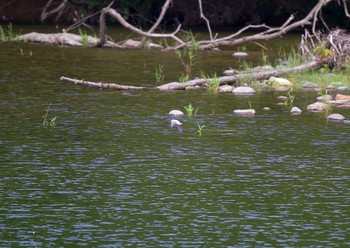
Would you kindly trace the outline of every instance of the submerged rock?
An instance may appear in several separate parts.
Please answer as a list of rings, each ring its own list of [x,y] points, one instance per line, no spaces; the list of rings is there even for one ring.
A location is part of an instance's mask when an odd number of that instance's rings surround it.
[[[298,114],[299,114],[303,111],[297,107],[293,107],[290,112],[295,115]]]
[[[344,120],[346,118],[340,114],[335,113],[330,115],[327,117],[328,120],[333,121],[338,121],[340,122]]]
[[[256,112],[255,109],[236,109],[238,110],[234,110],[233,112],[235,115],[244,116],[254,116]]]
[[[243,94],[241,95],[248,94],[255,94],[256,92],[252,87],[246,86],[241,86],[239,87],[238,87],[234,89],[233,89],[232,93],[235,94]]]

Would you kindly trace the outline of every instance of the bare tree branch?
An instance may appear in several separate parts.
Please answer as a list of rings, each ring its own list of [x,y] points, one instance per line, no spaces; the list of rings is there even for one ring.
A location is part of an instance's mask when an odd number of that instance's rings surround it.
[[[200,16],[206,23],[209,34],[210,40],[213,40],[212,32],[209,20],[205,17],[204,12],[203,14],[202,1],[200,0],[198,0],[199,8],[200,12]]]
[[[53,14],[58,13],[56,20],[63,14],[63,11],[66,6],[68,0],[63,0],[60,5],[50,11],[48,11],[48,9],[54,0],[49,0],[45,6],[41,14],[41,21],[43,21],[48,17]]]
[[[150,38],[170,38],[174,40],[180,44],[184,44],[185,42],[176,36],[176,35],[180,29],[181,25],[178,26],[178,27],[173,33],[169,34],[161,34],[150,32],[151,31],[145,32],[141,30],[142,29],[137,28],[129,23],[115,10],[111,8],[108,8],[104,11],[108,14],[117,19],[120,24],[126,28],[142,36]]]
[[[163,20],[166,13],[169,7],[170,3],[172,3],[172,0],[166,0],[166,1],[162,7],[162,10],[159,17],[157,19],[153,26],[152,26],[148,32],[152,33],[153,32],[155,31],[162,21]]]

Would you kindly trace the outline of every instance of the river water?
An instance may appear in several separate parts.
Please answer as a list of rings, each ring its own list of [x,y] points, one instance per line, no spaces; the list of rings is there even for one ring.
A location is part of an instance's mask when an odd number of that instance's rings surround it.
[[[290,107],[276,105],[278,94],[270,92],[249,96],[236,96],[229,94],[214,94],[202,90],[171,92],[159,92],[154,90],[125,92],[81,87],[58,80],[61,75],[94,81],[104,81],[147,86],[155,85],[155,65],[165,65],[166,83],[177,79],[183,69],[174,54],[145,50],[127,51],[93,48],[80,48],[24,43],[0,43],[0,91],[1,97],[0,172],[0,247],[270,247],[346,247],[350,245],[350,180],[349,125],[327,122],[324,114],[304,112],[298,116],[289,115]],[[239,62],[231,56],[232,50],[199,53],[195,74],[202,70],[219,74],[229,67],[237,67]],[[199,109],[196,116],[182,118],[184,132],[180,134],[170,128],[167,113],[173,109],[183,110],[190,103]],[[294,104],[304,110],[318,95],[314,92],[297,92]],[[237,117],[231,113],[235,109],[251,106],[257,110],[256,116],[251,118]],[[49,107],[48,120],[56,117],[55,127],[42,127],[43,117]],[[350,118],[349,111],[336,111]],[[201,135],[198,134],[198,125],[204,125]],[[272,109],[267,112],[262,110],[266,105]]]

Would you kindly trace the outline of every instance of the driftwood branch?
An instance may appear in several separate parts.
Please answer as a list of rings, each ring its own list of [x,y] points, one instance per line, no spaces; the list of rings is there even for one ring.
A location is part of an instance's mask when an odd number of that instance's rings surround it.
[[[61,75],[60,80],[65,81],[67,81],[75,84],[78,85],[96,88],[105,89],[124,90],[139,90],[150,89],[146,87],[122,85],[114,83],[96,82],[87,81],[83,80],[80,80],[73,78],[66,77]]]

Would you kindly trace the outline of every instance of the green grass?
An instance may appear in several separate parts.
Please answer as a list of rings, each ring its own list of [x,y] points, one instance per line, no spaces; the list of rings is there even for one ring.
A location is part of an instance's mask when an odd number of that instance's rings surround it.
[[[186,106],[184,106],[184,107],[186,111],[187,116],[191,117],[192,116],[197,114],[199,108],[197,107],[198,108],[194,108],[194,106],[190,103]]]
[[[79,28],[79,34],[81,38],[81,42],[84,46],[88,46],[89,44],[88,34],[83,30]]]
[[[165,77],[164,70],[164,65],[160,65],[160,64],[156,66],[155,70],[156,84],[158,85],[164,82]]]
[[[0,24],[0,41],[4,42],[5,41],[14,41],[18,39],[18,35],[17,35],[13,33],[13,28],[12,23],[10,23],[7,25],[7,29],[4,29]]]
[[[206,125],[200,125],[197,121],[197,129],[195,133],[196,134],[199,136],[203,135],[202,134],[202,131],[205,126]]]
[[[44,127],[52,127],[56,126],[56,118],[57,120],[56,116],[50,119],[49,118],[48,116],[49,114],[51,104],[51,102],[48,106],[46,111],[43,117],[42,116],[43,120],[42,125]]]

